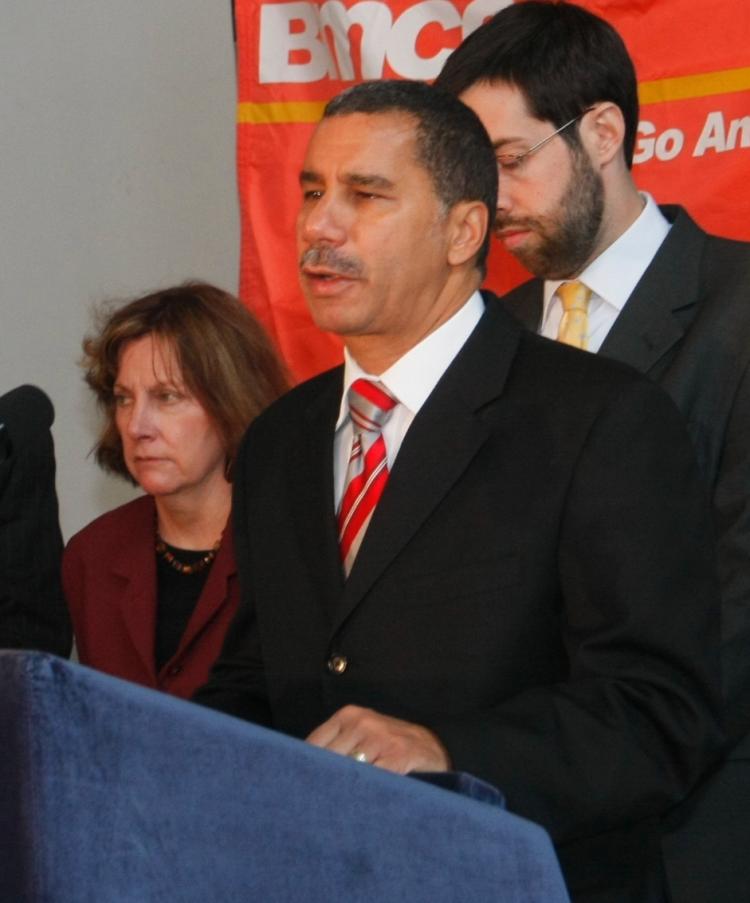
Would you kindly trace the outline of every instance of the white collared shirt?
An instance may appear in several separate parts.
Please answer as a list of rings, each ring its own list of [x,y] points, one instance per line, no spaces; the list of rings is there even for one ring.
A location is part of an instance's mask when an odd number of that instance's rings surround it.
[[[365,373],[345,348],[344,389],[334,439],[334,503],[337,511],[342,497],[353,436],[353,431],[347,403],[347,393],[352,383],[359,377],[382,383],[399,401],[383,430],[389,469],[391,469],[402,442],[414,418],[476,326],[484,311],[484,301],[477,290],[454,315],[405,354],[381,375],[377,376]]]
[[[577,278],[591,289],[592,293],[589,303],[588,318],[587,350],[597,352],[639,281],[652,261],[671,227],[650,195],[641,193],[645,201],[643,210],[631,226],[593,261]],[[563,311],[561,302],[556,292],[563,280],[547,280],[544,284],[544,306],[540,334],[556,340]]]

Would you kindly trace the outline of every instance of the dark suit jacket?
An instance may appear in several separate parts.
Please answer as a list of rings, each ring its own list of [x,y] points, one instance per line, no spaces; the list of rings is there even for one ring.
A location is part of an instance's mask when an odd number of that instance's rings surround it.
[[[663,392],[630,370],[522,331],[492,298],[482,320],[410,426],[348,581],[341,577],[333,511],[332,440],[342,389],[340,368],[304,384],[275,404],[251,426],[238,458],[235,481],[235,525],[243,601],[201,702],[302,737],[345,703],[356,703],[430,726],[443,739],[455,766],[499,785],[513,810],[545,825],[556,841],[570,886],[581,895],[605,887],[604,900],[647,899],[642,873],[648,863],[653,822],[697,777],[718,738],[714,716],[718,686],[718,592],[702,492],[683,422]],[[346,668],[332,668],[332,656],[343,656]]]
[[[747,855],[750,832],[750,654],[750,245],[708,235],[680,207],[663,207],[663,211],[673,225],[656,256],[635,289],[602,346],[599,354],[630,364],[660,383],[671,395],[685,417],[711,497],[722,588],[722,664],[727,730],[729,737],[729,764],[711,777],[685,805],[673,814],[665,844],[665,860],[675,903],[727,903],[750,898],[750,860]],[[536,330],[540,324],[543,304],[543,281],[531,280],[502,299],[527,327]]]
[[[55,462],[53,441],[50,431],[54,418],[53,405],[42,391],[27,384],[0,397],[0,554],[0,648],[22,648],[46,651],[65,656],[70,654],[72,639],[71,627],[60,584],[60,562],[62,547],[55,482]]]
[[[143,496],[99,517],[72,538],[65,549],[63,561],[63,585],[72,616],[78,654],[81,663],[116,676],[187,699],[207,679],[211,666],[220,652],[226,631],[236,611],[239,599],[232,531],[228,525],[204,587],[175,654],[157,673],[154,652],[157,602],[155,554],[154,550],[155,506],[152,496]]]

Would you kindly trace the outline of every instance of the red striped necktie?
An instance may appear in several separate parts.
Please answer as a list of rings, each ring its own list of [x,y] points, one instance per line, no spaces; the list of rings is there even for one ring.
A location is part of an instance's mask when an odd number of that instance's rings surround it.
[[[382,430],[397,402],[381,384],[358,378],[352,383],[347,398],[353,429],[353,442],[347,470],[345,488],[338,515],[340,552],[345,574],[349,574],[374,510],[381,496],[388,478],[387,456]]]

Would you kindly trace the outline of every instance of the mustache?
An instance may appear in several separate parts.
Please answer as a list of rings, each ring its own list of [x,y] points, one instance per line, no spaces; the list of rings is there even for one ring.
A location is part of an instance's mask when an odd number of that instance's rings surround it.
[[[318,267],[324,267],[333,271],[340,275],[356,278],[362,277],[365,268],[359,260],[341,253],[335,249],[327,246],[311,247],[301,255],[299,263],[300,269],[307,266]]]
[[[498,214],[495,218],[493,228],[495,232],[508,229],[517,230],[532,230],[538,226],[537,221],[531,218],[523,219],[514,219]]]

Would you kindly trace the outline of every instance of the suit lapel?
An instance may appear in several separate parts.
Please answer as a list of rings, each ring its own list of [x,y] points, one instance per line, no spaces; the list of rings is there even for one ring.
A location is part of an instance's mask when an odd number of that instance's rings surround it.
[[[290,510],[297,512],[294,525],[307,572],[314,583],[315,592],[329,620],[337,606],[343,584],[343,577],[339,555],[334,506],[333,471],[333,442],[336,422],[340,406],[343,383],[343,367],[325,375],[325,385],[305,410],[306,434],[297,445],[289,480]]]
[[[143,664],[146,673],[156,681],[154,645],[157,589],[156,584],[156,567],[154,549],[155,511],[152,498],[144,498],[141,505],[134,509],[132,519],[123,535],[128,535],[131,539],[114,550],[113,571],[116,577],[126,584],[124,590],[113,604],[119,605],[123,622],[132,644]]]
[[[634,290],[602,345],[599,353],[607,357],[623,361],[647,374],[683,336],[690,317],[690,308],[695,306],[698,298],[700,260],[705,236],[684,211],[673,208],[662,208],[668,219],[675,221],[655,257]]]
[[[528,329],[534,332],[539,332],[543,313],[543,294],[544,282],[539,279],[532,279],[522,284],[501,298],[502,302],[508,311],[515,317]]]
[[[236,572],[231,516],[223,532],[221,545],[215,559],[208,572],[207,578],[195,607],[184,630],[174,657],[181,655],[195,641],[221,608],[226,604],[229,594],[229,582]],[[170,663],[166,661],[164,668]]]
[[[482,319],[415,418],[403,442],[386,487],[344,588],[341,605],[336,614],[334,630],[345,620],[388,566],[401,551],[461,476],[489,436],[489,430],[478,411],[501,393],[519,340],[519,327],[492,296],[486,296],[487,308]]]

